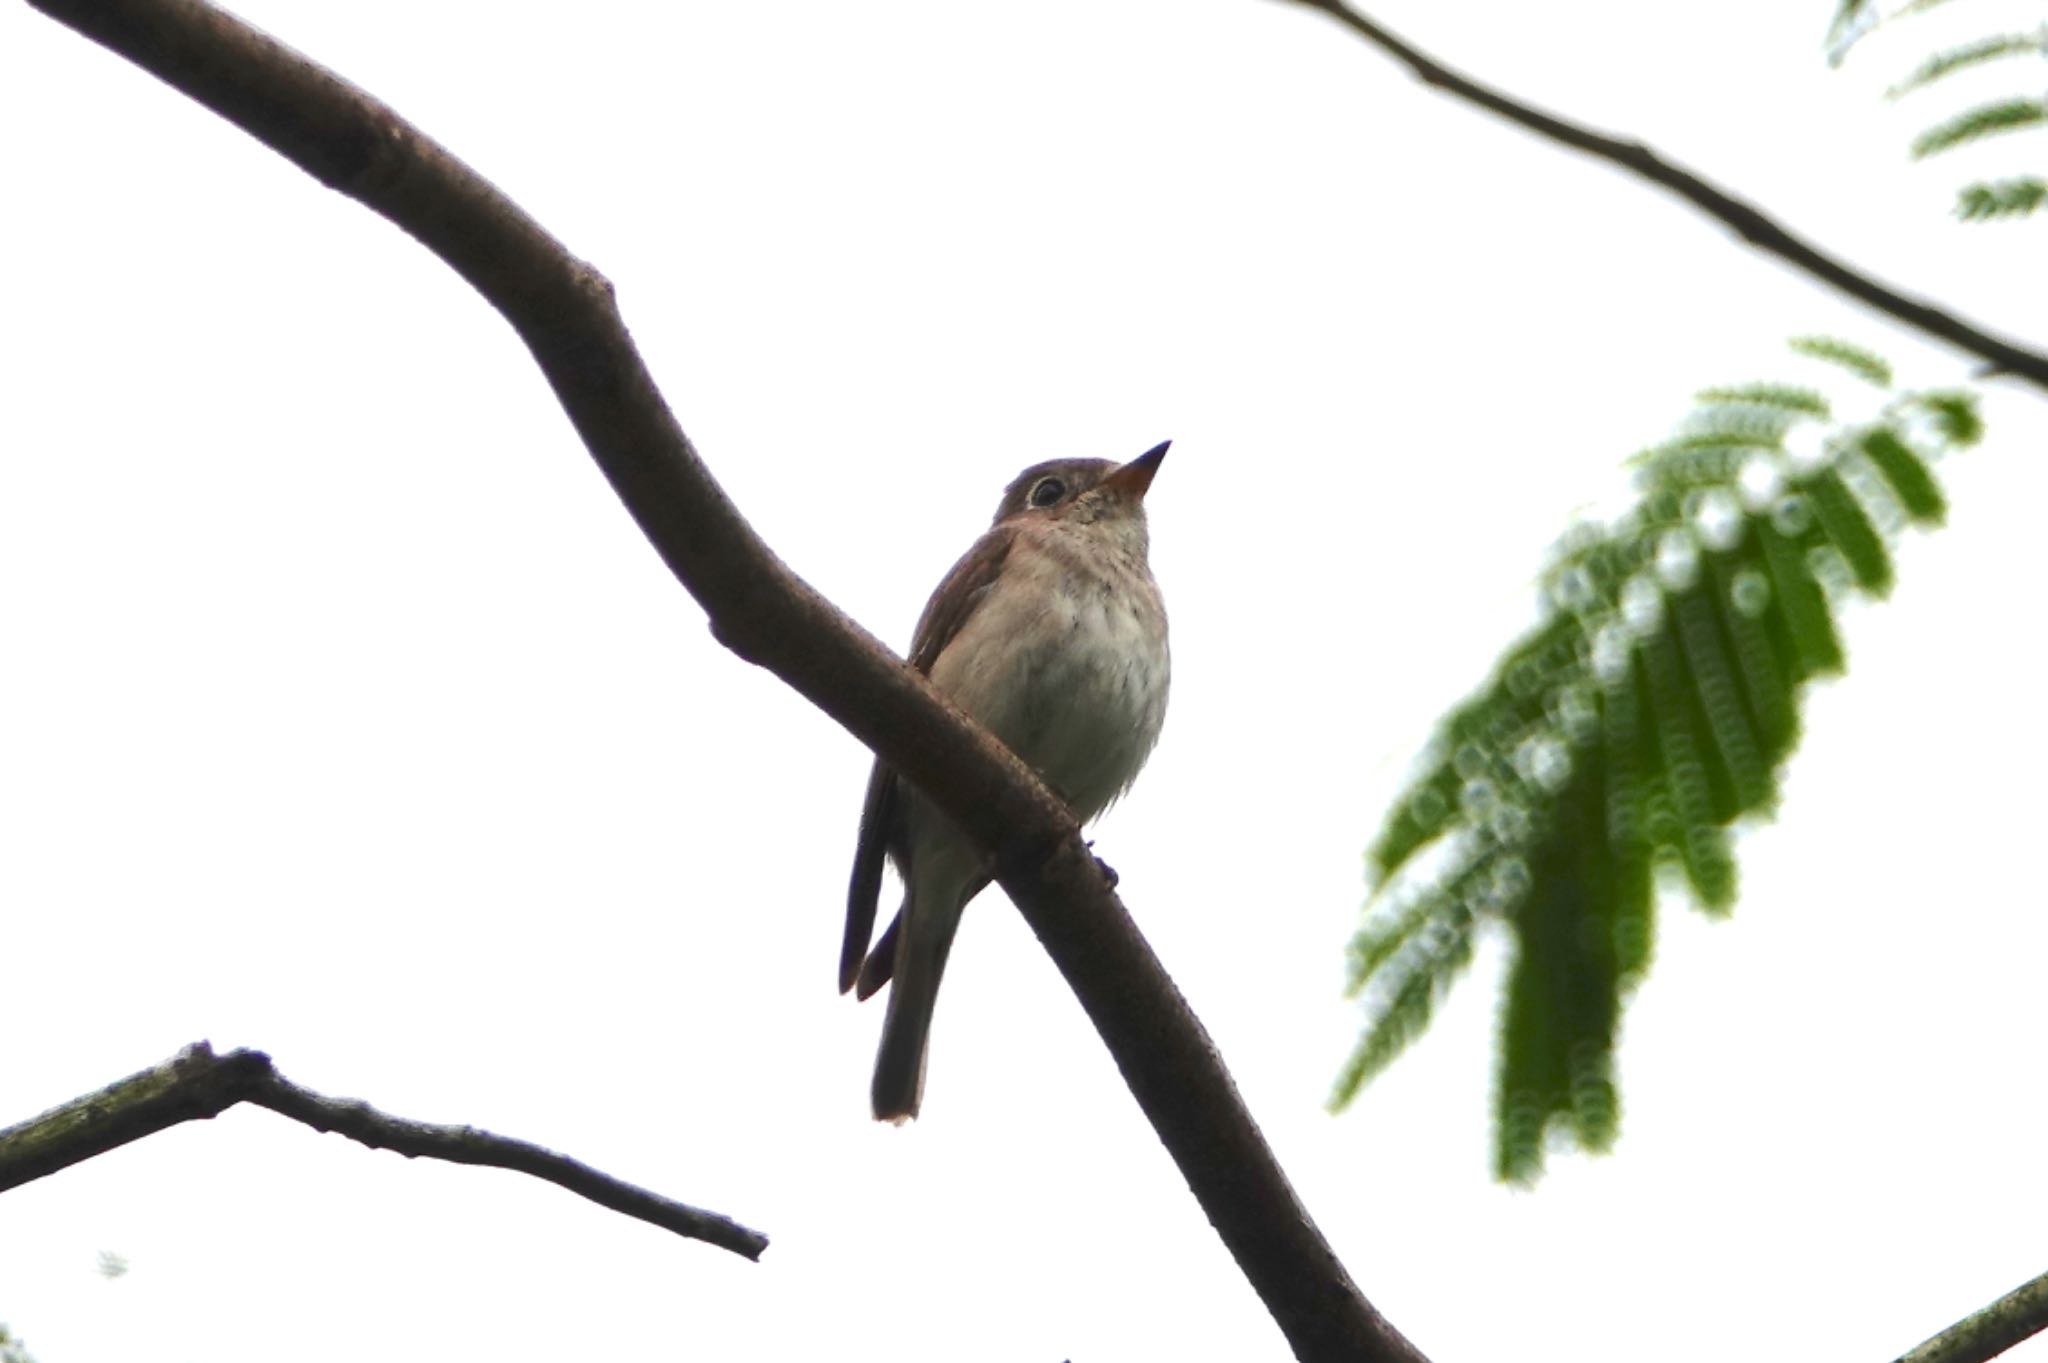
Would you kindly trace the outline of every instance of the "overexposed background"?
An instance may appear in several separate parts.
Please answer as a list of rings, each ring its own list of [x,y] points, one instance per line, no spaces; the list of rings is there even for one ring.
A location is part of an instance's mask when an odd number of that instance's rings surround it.
[[[1989,446],[1947,466],[1952,526],[1904,545],[1894,601],[1850,614],[1851,676],[1815,692],[1778,823],[1742,841],[1744,898],[1727,925],[1670,910],[1655,971],[1625,1020],[1623,1138],[1613,1159],[1559,1158],[1533,1194],[1487,1182],[1492,953],[1422,1044],[1341,1119],[1321,1107],[1357,1021],[1339,994],[1367,841],[1432,725],[1526,622],[1543,547],[1711,382],[1806,375],[1783,338],[1824,331],[1877,347],[1916,385],[1961,382],[1970,368],[1762,259],[1675,201],[1429,93],[1323,18],[1266,0],[684,4],[253,0],[238,11],[380,96],[481,170],[608,276],[670,402],[744,512],[799,573],[899,647],[927,593],[1027,462],[1176,445],[1149,502],[1178,673],[1165,739],[1134,796],[1099,825],[1127,902],[1207,1024],[1285,1164],[1367,1294],[1434,1359],[1885,1359],[2048,1266],[2040,708],[2034,618],[2047,420],[2038,394],[1991,386]],[[936,1026],[925,1120],[899,1132],[865,1115],[878,1017],[831,988],[865,751],[775,681],[724,654],[610,495],[508,327],[417,245],[192,103],[23,6],[0,9],[0,142],[7,164],[0,377],[0,1124],[208,1039],[268,1048],[289,1077],[420,1119],[471,1122],[542,1142],[774,1236],[758,1267],[512,1175],[398,1160],[251,1110],[170,1132],[0,1197],[0,1313],[45,1363],[480,1358],[1280,1359],[1286,1348],[1155,1141],[1062,983],[999,894],[969,915]],[[1965,6],[1879,34],[1837,74],[1821,60],[1827,2],[1698,8],[1392,0],[1372,12],[1455,63],[1561,112],[1644,138],[1879,274],[2044,345],[2040,222],[1965,230],[1947,212],[1969,172],[2038,169],[2038,140],[1910,168],[1905,141],[1959,93],[1887,109],[1878,91],[1942,42],[2039,19],[2034,6]]]

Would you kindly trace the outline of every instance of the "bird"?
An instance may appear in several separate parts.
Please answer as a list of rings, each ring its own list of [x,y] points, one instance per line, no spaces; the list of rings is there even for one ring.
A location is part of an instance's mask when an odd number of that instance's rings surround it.
[[[1060,459],[1032,465],[1007,484],[990,527],[956,563],[931,596],[914,631],[909,663],[1034,770],[1084,825],[1130,788],[1159,739],[1167,706],[1170,666],[1166,611],[1150,567],[1144,500],[1171,441],[1123,464],[1101,459]],[[838,987],[864,1000],[891,986],[870,1091],[875,1120],[900,1124],[916,1117],[921,1107],[928,1036],[940,980],[965,907],[993,878],[989,860],[951,820],[878,758],[866,787],[850,881]],[[905,889],[898,916],[870,948],[885,860],[893,864]]]

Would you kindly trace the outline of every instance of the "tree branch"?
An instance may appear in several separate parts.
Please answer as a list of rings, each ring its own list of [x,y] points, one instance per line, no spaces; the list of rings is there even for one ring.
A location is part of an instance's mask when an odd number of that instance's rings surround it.
[[[1983,1363],[2048,1328],[2048,1274],[2043,1274],[1938,1334],[1901,1356],[1895,1363]]]
[[[1214,1047],[1087,852],[1070,813],[1022,764],[784,566],[726,499],[669,411],[624,328],[609,285],[494,188],[384,105],[250,27],[196,0],[29,0],[33,5],[142,67],[416,237],[496,306],[528,346],[599,467],[664,561],[707,612],[715,637],[742,657],[775,672],[926,792],[996,858],[997,877],[1068,981],[1225,1244],[1301,1359],[1421,1363],[1422,1357],[1362,1296],[1301,1204],[1242,1102]]]
[[[202,1040],[163,1062],[0,1132],[0,1192],[18,1186],[181,1123],[212,1118],[242,1102],[264,1107],[319,1130],[337,1132],[372,1148],[466,1164],[501,1168],[548,1181],[615,1211],[758,1261],[768,1238],[725,1217],[660,1196],[534,1144],[466,1126],[435,1125],[390,1116],[361,1101],[330,1098],[285,1080],[264,1053],[240,1048],[219,1056]]]
[[[1645,144],[1607,136],[1524,104],[1441,63],[1341,0],[1284,0],[1327,15],[1407,66],[1419,80],[1550,140],[1625,169],[1685,199],[1728,226],[1757,249],[1772,254],[1873,309],[1988,362],[1990,373],[2010,373],[2048,391],[2048,356],[1986,331],[1925,301],[1893,289],[1801,239],[1753,205],[1666,160]]]

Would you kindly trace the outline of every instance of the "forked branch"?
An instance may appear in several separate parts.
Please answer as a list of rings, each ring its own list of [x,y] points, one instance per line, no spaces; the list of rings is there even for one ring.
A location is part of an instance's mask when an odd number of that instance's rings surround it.
[[[506,1169],[548,1181],[617,1212],[758,1261],[768,1237],[730,1219],[650,1192],[535,1144],[467,1126],[434,1125],[388,1115],[361,1101],[330,1098],[284,1079],[264,1053],[241,1048],[218,1056],[206,1042],[197,1042],[170,1059],[0,1132],[0,1192],[36,1179],[183,1122],[209,1119],[242,1102],[267,1108],[321,1131],[339,1133],[367,1146],[404,1155]]]

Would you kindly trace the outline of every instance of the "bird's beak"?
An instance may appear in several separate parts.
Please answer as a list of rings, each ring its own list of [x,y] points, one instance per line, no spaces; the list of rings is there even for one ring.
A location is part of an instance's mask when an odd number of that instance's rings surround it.
[[[1168,440],[1161,443],[1143,455],[1117,468],[1105,478],[1102,485],[1133,501],[1142,501],[1171,444]]]

